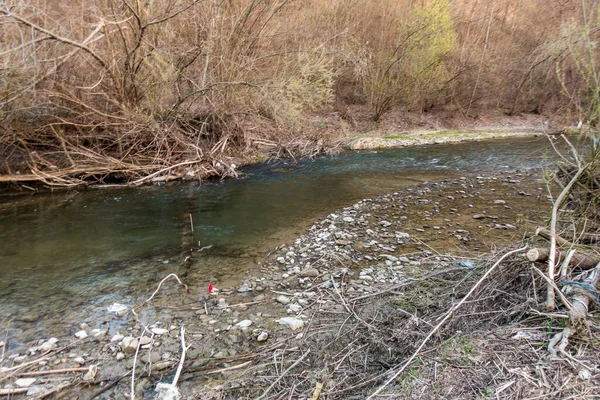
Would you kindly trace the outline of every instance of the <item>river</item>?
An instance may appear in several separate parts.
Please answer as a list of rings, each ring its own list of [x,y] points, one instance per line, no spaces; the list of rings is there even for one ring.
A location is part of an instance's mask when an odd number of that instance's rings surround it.
[[[77,305],[98,304],[99,308],[132,293],[133,287],[149,292],[145,284],[171,272],[180,272],[186,254],[195,254],[200,247],[208,247],[194,264],[194,276],[221,283],[235,281],[274,247],[301,234],[314,220],[357,200],[393,191],[398,188],[428,180],[490,173],[505,170],[527,170],[544,168],[557,158],[546,138],[529,138],[423,146],[376,151],[349,152],[333,157],[320,157],[313,160],[283,161],[252,166],[242,169],[242,179],[213,182],[163,184],[133,188],[59,192],[30,195],[0,194],[0,318],[34,312],[30,319],[43,326],[43,316],[70,310],[68,321],[87,318],[77,312]]]

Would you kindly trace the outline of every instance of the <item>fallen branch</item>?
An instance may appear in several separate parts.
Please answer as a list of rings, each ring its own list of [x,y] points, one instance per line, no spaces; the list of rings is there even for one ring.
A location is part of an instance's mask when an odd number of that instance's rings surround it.
[[[574,252],[568,264],[573,267],[578,267],[584,269],[594,268],[600,261],[592,255],[580,252]],[[529,250],[526,254],[527,260],[534,262],[543,262],[548,261],[550,253],[548,249],[542,248],[534,248]],[[556,261],[557,264],[567,259],[568,252],[558,250]]]
[[[153,299],[155,295],[159,292],[162,285],[166,280],[172,277],[176,279],[179,284],[186,290],[187,293],[188,289],[187,285],[185,285],[175,273],[171,273],[160,281],[157,288],[147,300],[143,303],[142,302],[142,306],[144,305]]]
[[[571,242],[561,237],[560,235],[556,234],[552,235],[552,233],[548,230],[547,229],[542,227],[538,227],[535,234],[548,240],[551,240],[553,236],[554,237],[556,241],[557,244],[561,246],[570,247],[574,246],[575,245]]]
[[[28,388],[2,388],[4,389],[0,389],[0,395],[2,396],[6,396],[14,394],[19,394],[26,393],[28,390]]]
[[[256,400],[261,400],[267,397],[268,393],[280,382],[287,373],[303,361],[303,359],[307,357],[311,350],[309,349],[297,360],[278,377],[266,390],[262,395],[255,399]]]
[[[428,341],[451,317],[456,310],[462,306],[465,302],[486,279],[500,264],[503,260],[516,253],[524,251],[528,246],[525,246],[521,248],[507,252],[489,269],[471,289],[463,298],[460,302],[447,311],[444,317],[430,332],[423,340],[418,348],[411,356],[394,374],[391,378],[390,378],[366,399],[369,400],[374,399],[381,391],[391,383],[397,379],[400,375],[410,364],[417,356]]]
[[[55,370],[41,371],[36,371],[20,373],[15,374],[15,375],[20,376],[36,376],[43,375],[56,374],[60,374],[76,372],[86,372],[90,369],[86,367],[85,367],[80,368],[60,369]]]
[[[548,278],[554,283],[555,271],[556,247],[559,236],[556,234],[559,209],[570,193],[573,186],[579,179],[586,170],[587,166],[582,168],[579,164],[579,169],[564,188],[554,202],[552,210],[549,235],[550,237],[550,248],[548,262]],[[556,308],[554,287],[548,283],[547,290],[546,310],[551,311]],[[537,232],[543,232],[539,228]]]
[[[190,346],[186,346],[185,337],[185,329],[182,324],[180,334],[181,340],[182,352],[178,367],[175,375],[171,384],[160,382],[156,385],[157,398],[161,400],[173,400],[180,399],[181,395],[177,387],[177,384],[181,374],[183,367],[185,359],[186,352],[189,347]]]

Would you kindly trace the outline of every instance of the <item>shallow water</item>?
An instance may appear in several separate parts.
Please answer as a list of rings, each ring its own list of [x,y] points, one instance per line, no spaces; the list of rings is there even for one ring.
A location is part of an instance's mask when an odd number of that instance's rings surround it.
[[[211,183],[190,183],[120,189],[93,190],[71,193],[49,193],[32,196],[0,196],[0,316],[12,314],[27,307],[54,304],[63,308],[76,301],[108,304],[125,293],[132,284],[142,285],[175,270],[180,263],[183,249],[211,246],[194,265],[194,273],[210,280],[226,281],[240,276],[261,256],[277,245],[298,235],[316,219],[360,199],[392,191],[403,186],[437,178],[485,174],[501,170],[542,168],[557,158],[545,138],[521,139],[426,146],[378,151],[363,151],[309,160],[263,164],[244,169],[242,179]]]

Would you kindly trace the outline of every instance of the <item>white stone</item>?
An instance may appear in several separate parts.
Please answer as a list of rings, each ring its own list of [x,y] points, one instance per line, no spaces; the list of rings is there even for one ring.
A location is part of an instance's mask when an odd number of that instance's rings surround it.
[[[39,349],[40,351],[45,352],[50,350],[54,348],[56,343],[58,342],[58,339],[54,338],[50,338],[45,342],[40,345],[38,349],[34,350],[35,351]]]
[[[290,303],[290,298],[284,295],[279,295],[276,299],[278,302],[285,305]]]
[[[20,388],[26,388],[32,385],[36,380],[36,378],[20,378],[15,381],[16,386],[17,386]]]
[[[269,336],[269,334],[268,333],[263,331],[263,332],[260,333],[257,339],[258,342],[263,342],[267,340]]]
[[[152,333],[153,333],[160,336],[166,333],[168,333],[168,329],[160,328],[153,328],[151,329]]]
[[[119,361],[123,360],[125,358],[125,354],[122,352],[118,352],[116,356],[116,360]]]
[[[88,335],[86,331],[85,330],[81,330],[76,333],[75,332],[75,337],[77,337],[79,339],[83,339],[88,337]]]
[[[108,309],[109,312],[113,312],[118,316],[122,316],[126,314],[128,310],[127,306],[124,305],[119,303],[113,303]]]
[[[124,336],[120,334],[117,334],[113,336],[110,341],[113,342],[121,342],[124,338]]]
[[[91,333],[94,337],[98,337],[105,336],[107,332],[106,330],[97,329],[93,329],[91,332]]]
[[[236,326],[240,328],[246,328],[252,325],[254,323],[250,320],[246,319],[247,320],[243,320],[237,323]]]
[[[78,364],[82,365],[85,364],[85,359],[82,357],[77,357],[72,360]]]
[[[578,375],[579,379],[586,380],[590,380],[591,378],[591,374],[589,370],[585,369],[578,371]]]
[[[293,330],[296,330],[301,328],[304,327],[304,321],[297,318],[287,317],[285,317],[275,321],[282,325],[284,325],[288,327]]]
[[[123,339],[121,343],[121,347],[124,353],[130,353],[135,352],[138,346],[138,339],[130,336],[128,336]]]
[[[302,307],[300,305],[296,304],[290,304],[287,310],[288,313],[297,313],[301,311],[302,309]]]
[[[150,337],[146,336],[142,336],[140,339],[140,344],[143,345],[147,345],[151,343],[152,339]]]

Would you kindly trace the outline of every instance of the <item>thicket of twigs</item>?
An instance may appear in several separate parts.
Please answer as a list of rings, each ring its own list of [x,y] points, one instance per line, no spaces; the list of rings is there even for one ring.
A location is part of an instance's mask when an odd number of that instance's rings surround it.
[[[64,1],[4,1],[0,3],[0,112],[0,148],[2,181],[41,180],[54,185],[70,185],[109,179],[128,183],[185,176],[236,175],[232,162],[261,152],[265,155],[310,155],[335,145],[337,134],[306,117],[311,113],[336,110],[336,117],[354,123],[353,107],[362,107],[377,121],[392,109],[421,112],[442,108],[473,118],[481,108],[501,109],[510,114],[522,112],[568,113],[569,119],[587,120],[591,110],[587,87],[592,69],[586,61],[586,42],[597,37],[596,3],[583,15],[578,0],[557,2],[501,0],[496,2],[432,0],[353,0],[301,1],[279,0],[160,0],[149,2],[126,0]]]

